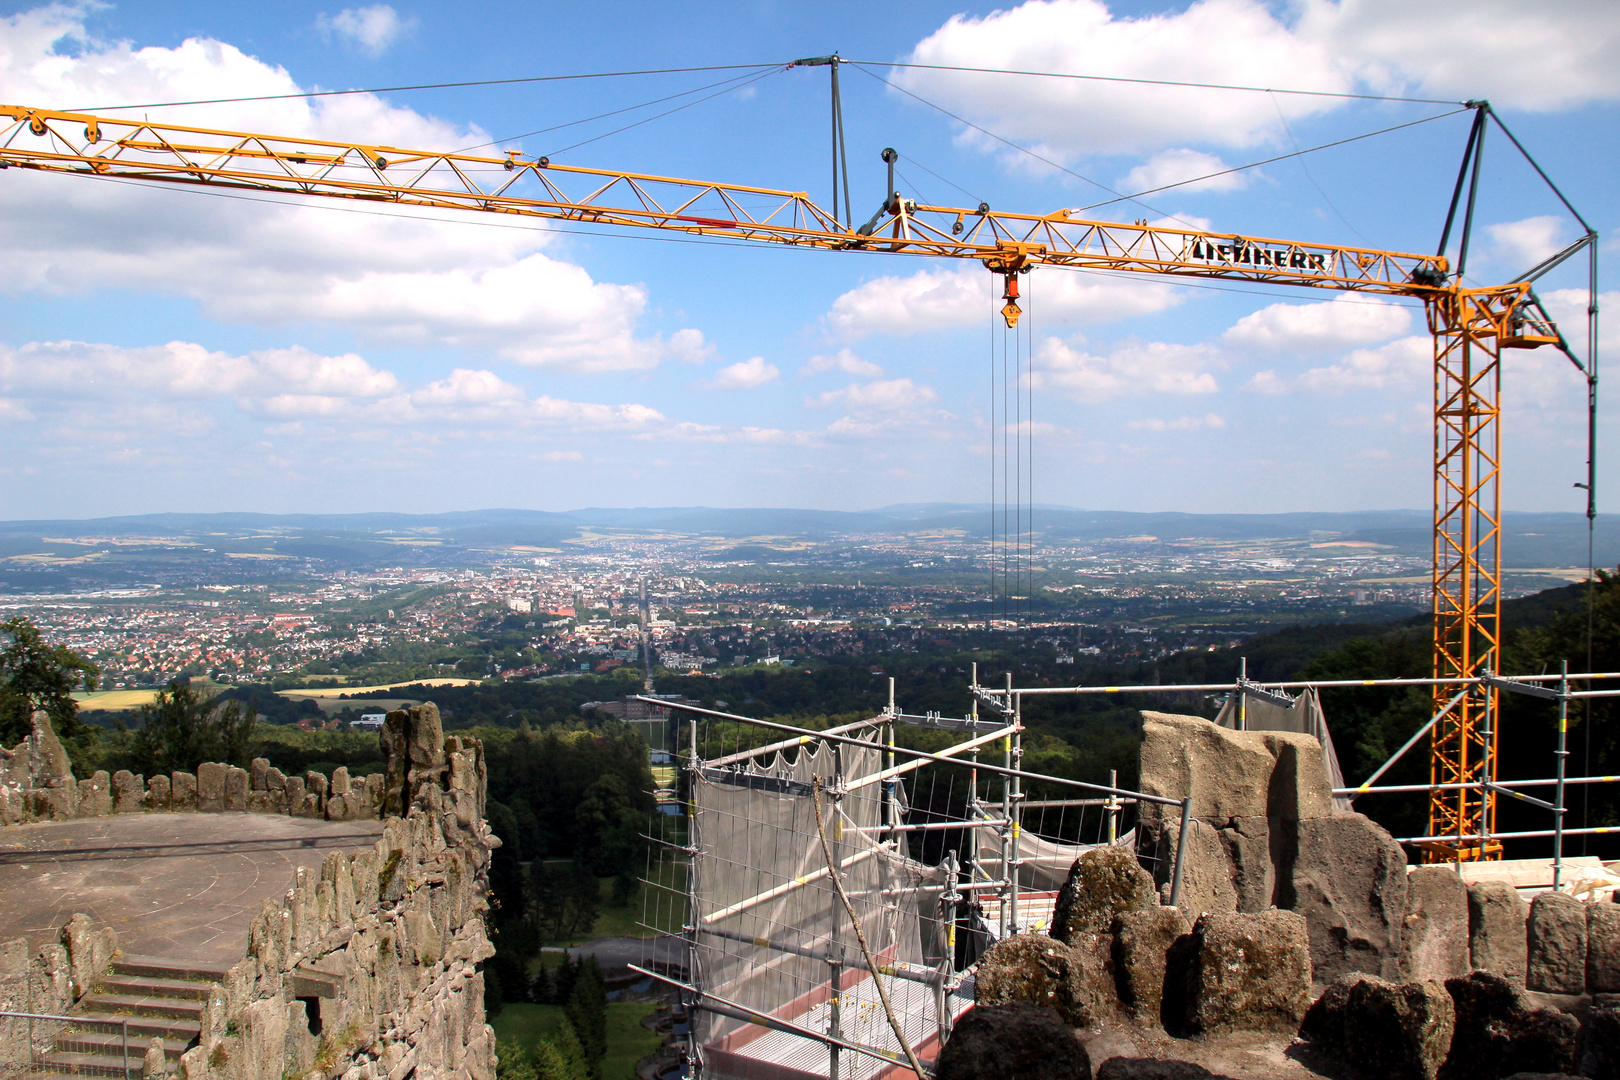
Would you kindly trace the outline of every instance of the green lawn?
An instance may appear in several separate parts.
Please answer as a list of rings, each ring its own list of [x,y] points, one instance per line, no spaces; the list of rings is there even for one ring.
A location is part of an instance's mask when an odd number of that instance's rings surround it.
[[[603,1060],[603,1080],[633,1080],[635,1064],[641,1057],[654,1052],[662,1041],[661,1037],[640,1025],[640,1019],[655,1010],[649,1004],[632,1002],[607,1004],[607,1052]],[[529,1046],[554,1034],[563,1022],[563,1007],[554,1005],[507,1004],[501,1013],[490,1021],[499,1041]]]

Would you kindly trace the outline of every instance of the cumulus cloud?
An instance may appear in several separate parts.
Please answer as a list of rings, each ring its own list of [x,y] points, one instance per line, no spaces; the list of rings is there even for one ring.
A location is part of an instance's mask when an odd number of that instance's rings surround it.
[[[1032,0],[982,16],[955,15],[915,46],[907,60],[914,63],[1341,92],[1368,88],[1450,98],[1487,97],[1500,106],[1547,110],[1620,97],[1620,68],[1613,59],[1620,44],[1620,9],[1607,0],[1579,0],[1553,5],[1525,5],[1514,0],[1419,4],[1398,0],[1310,0],[1271,6],[1256,0],[1199,0],[1178,11],[1135,17],[1117,15],[1101,0]],[[1192,145],[1244,148],[1279,141],[1282,123],[1343,107],[1340,99],[934,70],[898,69],[892,77],[904,88],[1059,161],[1090,154],[1151,153]],[[1005,148],[966,131],[962,139],[1000,154]]]
[[[755,389],[779,378],[780,370],[775,366],[766,362],[762,357],[757,356],[720,369],[706,385],[711,389],[729,390]]]
[[[801,377],[805,377],[818,373],[829,371],[836,371],[868,378],[877,378],[884,374],[883,367],[858,357],[849,348],[844,348],[831,355],[817,355],[810,358],[801,370]]]
[[[315,25],[322,33],[351,43],[368,55],[375,57],[385,52],[403,35],[415,27],[418,21],[413,17],[402,19],[391,5],[379,4],[364,7],[344,9],[335,15],[318,14]]]
[[[1126,395],[1154,393],[1186,395],[1218,392],[1218,383],[1210,368],[1220,365],[1215,349],[1206,345],[1185,345],[1157,342],[1133,342],[1120,345],[1101,357],[1053,337],[1043,341],[1035,356],[1035,387],[1051,387],[1084,402],[1099,402]]]
[[[59,296],[110,287],[190,297],[210,318],[270,326],[316,321],[349,329],[371,342],[487,349],[512,362],[594,372],[648,369],[665,357],[700,358],[704,348],[699,331],[678,331],[665,342],[636,330],[647,303],[646,287],[594,281],[584,269],[542,253],[552,236],[542,231],[478,228],[475,219],[436,221],[431,213],[395,208],[385,218],[328,202],[248,203],[168,188],[99,183],[12,170],[0,218],[8,242],[0,251],[0,284],[12,290]],[[297,94],[301,87],[287,71],[247,55],[229,43],[195,37],[171,48],[96,41],[85,31],[82,8],[51,5],[0,19],[0,100],[73,106],[249,95]],[[148,111],[154,120],[430,149],[488,142],[488,134],[391,105],[372,94],[261,101]]]
[[[1174,431],[1187,431],[1205,429],[1221,429],[1226,427],[1226,421],[1216,413],[1210,412],[1201,417],[1187,416],[1171,419],[1157,417],[1128,422],[1127,426],[1133,429],[1159,432]]]
[[[850,342],[874,333],[906,335],[989,320],[993,307],[1000,308],[999,279],[978,266],[949,269],[926,269],[904,277],[884,277],[869,281],[837,297],[824,321],[831,335]],[[1037,271],[1023,280],[1027,305],[1043,323],[1095,324],[1157,312],[1181,303],[1181,295],[1171,284],[1086,275],[1054,269]]]
[[[1130,193],[1151,191],[1174,185],[1182,185],[1183,191],[1227,191],[1244,189],[1254,179],[1255,171],[1226,173],[1218,176],[1210,176],[1230,167],[1218,156],[1182,148],[1162,151],[1131,171],[1117,182],[1120,190]],[[1183,183],[1199,177],[1210,177],[1191,184]]]
[[[909,377],[861,384],[852,384],[839,390],[825,392],[805,402],[810,407],[840,406],[854,412],[889,412],[909,409],[936,401],[938,396],[930,387],[914,383]]]
[[[1489,225],[1486,230],[1491,240],[1491,254],[1494,260],[1504,264],[1513,272],[1527,271],[1563,248],[1573,238],[1571,225],[1568,218],[1542,215],[1511,222]]]
[[[1299,389],[1313,393],[1334,393],[1353,390],[1417,387],[1426,383],[1433,363],[1433,341],[1428,335],[1405,337],[1376,348],[1354,350],[1337,363],[1307,370],[1296,382]]]
[[[699,329],[685,328],[671,334],[666,348],[669,356],[684,363],[701,364],[713,358],[716,351],[713,345],[707,342]]]
[[[1412,324],[1412,312],[1406,307],[1367,296],[1342,296],[1329,301],[1306,304],[1277,303],[1242,318],[1222,335],[1222,340],[1231,345],[1273,351],[1314,352],[1382,342],[1406,332]]]
[[[232,354],[181,341],[156,346],[127,348],[108,344],[62,341],[0,347],[0,394],[27,415],[75,410],[88,402],[118,402],[118,409],[103,410],[123,417],[133,396],[157,407],[230,403],[245,416],[286,421],[343,417],[362,424],[382,425],[427,420],[475,424],[498,414],[505,423],[585,430],[637,430],[668,423],[661,412],[641,404],[598,404],[541,396],[530,400],[522,389],[489,371],[461,368],[411,391],[405,388],[394,373],[378,369],[356,354],[326,356],[301,347]]]

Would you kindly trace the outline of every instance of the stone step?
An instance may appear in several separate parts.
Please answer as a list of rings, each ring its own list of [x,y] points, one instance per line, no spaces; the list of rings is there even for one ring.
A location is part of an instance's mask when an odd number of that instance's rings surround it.
[[[93,993],[80,1000],[80,1007],[88,1012],[123,1014],[138,1016],[171,1018],[195,1021],[201,1019],[202,1003],[171,998],[136,995]]]
[[[109,1012],[75,1011],[74,1018],[85,1022],[112,1023],[127,1022],[130,1036],[148,1040],[154,1036],[169,1039],[179,1039],[189,1044],[196,1041],[200,1033],[200,1024],[197,1019],[187,1019],[166,1017],[136,1016]]]
[[[120,1032],[106,1031],[90,1032],[69,1032],[58,1036],[58,1051],[101,1056],[118,1057],[123,1036]],[[174,1061],[197,1040],[193,1033],[190,1038],[163,1038],[163,1045],[166,1057]],[[129,1031],[129,1049],[132,1057],[138,1054],[143,1058],[152,1035],[137,1032],[132,1022]]]
[[[103,977],[97,988],[104,993],[152,997],[162,997],[186,1000],[202,1000],[206,998],[211,983],[198,981],[129,974],[114,974]]]
[[[126,1066],[125,1058],[119,1054],[90,1054],[63,1052],[51,1052],[38,1059],[35,1068],[69,1076],[119,1076]],[[136,1053],[136,1047],[131,1046],[127,1061],[128,1077],[141,1077],[143,1070],[143,1055]]]
[[[222,982],[229,970],[229,965],[146,955],[124,955],[113,961],[112,970],[115,974],[203,983]]]

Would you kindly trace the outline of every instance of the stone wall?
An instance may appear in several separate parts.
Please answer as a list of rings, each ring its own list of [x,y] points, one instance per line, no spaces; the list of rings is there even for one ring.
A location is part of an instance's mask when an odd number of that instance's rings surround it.
[[[144,812],[256,812],[335,820],[376,819],[382,814],[386,777],[382,774],[351,778],[346,767],[337,767],[330,778],[313,770],[301,776],[286,776],[263,758],[254,759],[249,770],[221,763],[201,763],[195,771],[147,777],[124,770],[111,774],[100,770],[87,779],[75,779],[66,755],[44,712],[35,713],[31,737],[9,750],[0,747],[0,826],[35,821],[62,820]]]
[[[490,853],[499,843],[483,820],[486,775],[482,744],[476,739],[443,736],[437,707],[429,704],[389,714],[383,740],[389,777],[400,781],[380,840],[368,850],[328,854],[318,877],[301,871],[285,897],[268,902],[251,924],[247,953],[208,1002],[200,1042],[180,1059],[179,1080],[281,1080],[285,1076],[355,1080],[453,1077],[494,1080],[494,1034],[485,1022],[481,962],[494,954],[484,926]],[[303,791],[304,807],[316,795],[331,816],[335,802],[356,793]],[[382,806],[386,791],[381,779],[364,790]],[[272,793],[275,774],[266,768],[264,789],[243,785],[250,792]]]
[[[249,771],[213,764],[143,783],[127,774],[75,783],[49,724],[36,715],[34,735],[0,760],[10,821],[96,816],[103,813],[177,810],[275,812],[340,819],[377,816],[386,805],[382,838],[368,849],[328,853],[318,875],[300,869],[285,896],[267,902],[250,924],[246,954],[206,996],[199,1042],[179,1059],[177,1080],[381,1080],[494,1079],[494,1034],[485,1022],[481,962],[494,954],[484,924],[490,854],[500,843],[484,823],[486,771],[481,741],[443,734],[437,709],[432,703],[389,714],[384,732],[385,773],[352,784],[341,769],[328,785],[323,776],[285,777],[261,759]],[[28,958],[26,945],[0,946],[0,976],[18,968],[33,1007],[63,1012],[104,969],[116,942],[77,915],[63,941]]]

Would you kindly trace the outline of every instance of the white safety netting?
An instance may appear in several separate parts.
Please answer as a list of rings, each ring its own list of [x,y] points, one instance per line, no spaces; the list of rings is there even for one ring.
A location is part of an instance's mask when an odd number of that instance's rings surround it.
[[[889,1025],[847,914],[833,886],[818,831],[812,785],[818,776],[828,790],[821,792],[821,809],[828,846],[907,1039],[923,1057],[937,1054],[942,1008],[956,1013],[962,1003],[944,996],[940,900],[945,886],[944,871],[915,862],[885,832],[887,783],[870,779],[884,767],[882,748],[818,742],[723,769],[703,768],[694,786],[692,830],[695,943],[691,979],[703,990],[738,1006],[899,1056],[901,1049]],[[827,1045],[705,1008],[695,1018],[706,1078],[767,1076],[780,1066],[828,1076],[832,1057]],[[890,1067],[880,1060],[846,1049],[839,1052],[839,1076],[859,1080]]]

